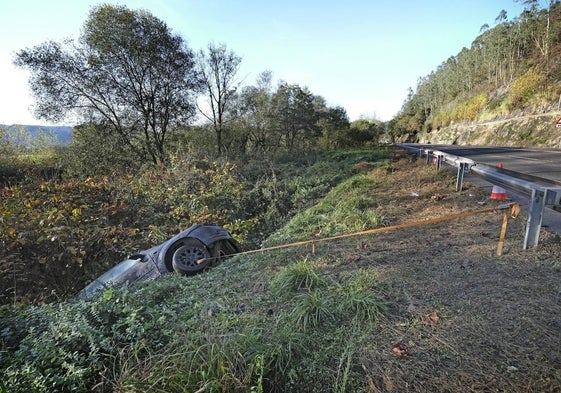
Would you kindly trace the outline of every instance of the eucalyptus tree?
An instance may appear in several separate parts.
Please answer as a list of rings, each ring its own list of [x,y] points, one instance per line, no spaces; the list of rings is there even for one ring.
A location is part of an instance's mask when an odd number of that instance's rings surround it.
[[[228,122],[235,118],[233,105],[236,100],[237,91],[240,83],[237,77],[241,61],[241,58],[231,51],[223,44],[217,46],[211,43],[207,48],[207,52],[201,50],[198,55],[197,60],[198,70],[207,100],[206,105],[199,110],[205,118],[210,121],[215,132],[218,154],[222,156],[223,150],[223,136]]]
[[[521,74],[526,77],[524,84],[529,82],[528,68],[533,66],[542,71],[544,81],[536,85],[548,87],[546,81],[554,75],[549,75],[551,64],[549,58],[553,52],[553,45],[561,35],[561,24],[551,22],[558,20],[561,14],[561,5],[559,0],[517,0],[524,4],[525,10],[519,17],[509,21],[506,12],[502,9],[495,20],[495,25],[492,29],[485,23],[470,48],[464,48],[455,56],[450,57],[428,76],[419,79],[416,92],[411,91],[400,112],[388,127],[391,137],[420,129],[420,125],[437,127],[448,124],[451,119],[462,120],[473,118],[473,113],[469,114],[474,104],[483,93],[490,92],[485,98],[491,100],[487,107],[494,106],[501,102],[504,88],[512,90],[513,84]]]
[[[525,5],[525,9],[522,15],[522,21],[525,26],[524,30],[528,33],[533,43],[538,50],[543,59],[547,75],[549,72],[550,49],[554,35],[560,34],[560,27],[552,25],[552,14],[554,6],[558,6],[559,0],[543,0],[543,2],[539,0],[517,0]],[[545,2],[545,7],[541,9],[540,8]]]
[[[101,5],[92,8],[79,39],[60,42],[49,41],[30,49],[23,49],[16,54],[15,64],[31,71],[30,85],[36,100],[36,113],[39,118],[53,121],[72,118],[83,123],[102,124],[113,134],[117,135],[117,140],[141,161],[147,159],[159,164],[166,161],[165,142],[166,136],[173,126],[190,122],[196,113],[195,96],[200,89],[200,82],[196,75],[194,55],[180,36],[173,33],[166,24],[146,11],[134,11],[123,6]]]
[[[391,136],[393,141],[397,137],[398,137],[408,133],[415,133],[421,130],[426,120],[425,109],[421,97],[415,93],[413,89],[409,86],[407,97],[404,101],[399,112],[387,126],[389,135]]]
[[[517,59],[517,53],[520,46],[519,42],[520,38],[519,29],[516,23],[508,21],[506,11],[502,10],[495,20],[496,25],[493,29],[488,31],[485,44],[486,50],[490,55],[489,68],[489,82],[496,86],[500,86],[509,83],[512,79],[514,75],[515,63]]]

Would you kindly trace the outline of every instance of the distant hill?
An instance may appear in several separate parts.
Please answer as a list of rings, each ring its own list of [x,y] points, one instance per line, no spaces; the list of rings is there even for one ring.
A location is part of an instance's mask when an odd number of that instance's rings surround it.
[[[72,127],[68,126],[55,126],[33,125],[22,125],[18,124],[8,125],[0,125],[0,128],[6,130],[6,137],[12,142],[17,143],[19,142],[13,140],[12,136],[16,137],[18,141],[21,140],[22,135],[17,131],[22,129],[28,132],[24,137],[24,144],[27,144],[35,140],[38,136],[45,135],[52,135],[56,141],[56,144],[67,145],[71,143],[72,139]]]

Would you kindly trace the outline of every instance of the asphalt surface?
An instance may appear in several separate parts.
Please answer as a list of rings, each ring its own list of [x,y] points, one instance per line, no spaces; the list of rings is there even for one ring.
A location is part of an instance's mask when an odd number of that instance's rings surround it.
[[[505,169],[554,181],[561,182],[561,150],[505,147],[488,147],[445,145],[401,144],[400,146],[435,150],[470,159],[478,163],[494,166],[502,163]],[[541,226],[557,233],[561,233],[561,213],[546,207]],[[529,204],[529,196],[506,189],[508,198],[521,204],[522,208],[527,211]],[[493,186],[492,184],[476,176],[467,174],[463,180],[489,190],[489,195]]]
[[[403,144],[403,145],[442,151],[454,155],[467,158],[480,163],[495,166],[502,162],[505,169],[540,177],[561,182],[561,150],[553,150],[522,148],[502,147],[482,147],[468,146],[446,145],[429,145]]]

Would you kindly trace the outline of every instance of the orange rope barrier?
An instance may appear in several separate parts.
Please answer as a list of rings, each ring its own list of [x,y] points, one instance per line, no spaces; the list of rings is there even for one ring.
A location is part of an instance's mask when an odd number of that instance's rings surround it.
[[[226,257],[237,255],[245,255],[268,251],[307,245],[312,244],[312,253],[315,253],[316,243],[335,240],[346,238],[386,232],[410,228],[418,226],[426,225],[464,218],[486,213],[501,211],[510,208],[512,209],[512,217],[515,217],[520,210],[518,203],[509,203],[498,207],[474,211],[460,213],[428,219],[367,230],[347,234],[301,241],[285,244],[247,251],[225,256]],[[506,234],[506,225],[503,221],[503,229]],[[502,243],[499,243],[501,254],[502,252]],[[504,243],[504,235],[501,235],[502,241]]]

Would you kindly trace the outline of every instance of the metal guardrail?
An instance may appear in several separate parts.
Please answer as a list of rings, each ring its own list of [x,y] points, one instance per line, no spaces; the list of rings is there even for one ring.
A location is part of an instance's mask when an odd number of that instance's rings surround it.
[[[463,178],[465,173],[473,174],[495,185],[526,194],[530,199],[526,231],[523,248],[534,247],[538,245],[544,210],[545,206],[561,207],[561,183],[539,177],[499,168],[476,162],[470,159],[449,154],[441,151],[402,145],[396,145],[421,156],[426,156],[426,162],[430,163],[431,157],[438,171],[444,163],[457,168],[456,191],[462,191]]]

